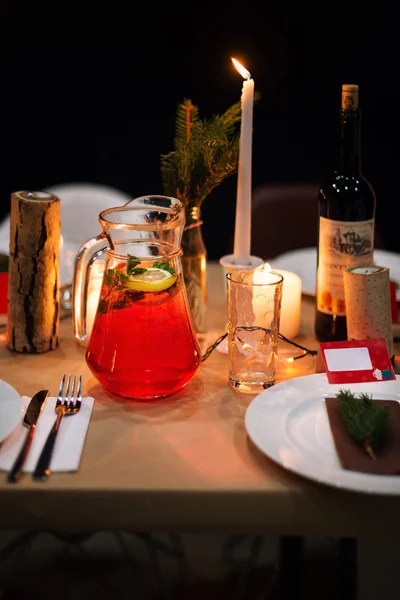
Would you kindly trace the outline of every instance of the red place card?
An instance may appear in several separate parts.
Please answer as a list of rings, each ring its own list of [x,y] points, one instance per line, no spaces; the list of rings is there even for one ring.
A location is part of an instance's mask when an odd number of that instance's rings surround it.
[[[384,381],[395,379],[395,375],[387,349],[385,338],[375,338],[377,339],[354,340],[335,342],[321,342],[320,346],[329,383],[336,384],[342,384]]]

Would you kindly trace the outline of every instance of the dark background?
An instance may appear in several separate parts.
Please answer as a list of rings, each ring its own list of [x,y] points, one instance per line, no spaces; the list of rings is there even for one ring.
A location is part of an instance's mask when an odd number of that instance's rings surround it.
[[[242,80],[231,65],[230,56],[235,56],[251,71],[261,98],[254,111],[253,156],[253,188],[269,182],[321,181],[331,166],[342,83],[359,83],[363,117],[362,146],[363,172],[377,193],[377,219],[386,250],[400,251],[399,237],[392,215],[399,203],[398,178],[399,159],[398,140],[399,128],[397,76],[399,58],[396,23],[390,4],[338,3],[287,3],[270,4],[253,1],[200,3],[180,2],[152,3],[26,2],[3,0],[0,14],[2,105],[2,159],[0,219],[9,211],[10,192],[22,189],[39,189],[66,182],[94,182],[118,187],[133,196],[162,192],[159,154],[171,151],[177,103],[188,97],[197,105],[203,118],[222,112],[240,99]],[[205,242],[211,259],[233,251],[231,245],[236,196],[236,176],[225,181],[205,202],[203,209]]]

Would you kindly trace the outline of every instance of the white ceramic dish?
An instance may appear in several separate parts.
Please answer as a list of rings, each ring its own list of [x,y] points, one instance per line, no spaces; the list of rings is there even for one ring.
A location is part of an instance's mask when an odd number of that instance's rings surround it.
[[[329,384],[325,373],[310,375],[287,380],[264,391],[253,400],[248,407],[245,417],[245,424],[248,435],[260,451],[285,469],[320,483],[347,490],[385,495],[400,495],[400,475],[387,476],[367,474],[343,469],[337,456],[326,410],[324,398],[337,392],[342,386]],[[352,384],[345,387],[357,393],[363,392],[372,393],[372,398],[376,397],[400,402],[400,376],[394,380],[368,383]]]
[[[302,280],[302,290],[305,295],[315,296],[316,272],[316,248],[312,247],[297,250],[285,253],[269,261],[272,268],[276,270],[283,269],[296,273]],[[390,278],[398,283],[396,295],[398,301],[400,301],[400,254],[378,249],[374,251],[374,264],[389,268],[390,272]]]
[[[21,396],[18,393],[11,385],[0,379],[0,443],[10,434],[17,425],[23,415],[23,405]]]

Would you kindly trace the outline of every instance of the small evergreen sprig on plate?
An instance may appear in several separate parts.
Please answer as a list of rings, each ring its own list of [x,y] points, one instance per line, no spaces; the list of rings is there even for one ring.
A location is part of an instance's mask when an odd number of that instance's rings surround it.
[[[338,403],[339,411],[343,422],[349,434],[358,444],[362,445],[364,449],[371,458],[376,460],[376,445],[387,437],[389,429],[389,408],[380,406],[366,393],[362,393],[357,397],[354,393],[349,390],[340,389],[336,396]]]

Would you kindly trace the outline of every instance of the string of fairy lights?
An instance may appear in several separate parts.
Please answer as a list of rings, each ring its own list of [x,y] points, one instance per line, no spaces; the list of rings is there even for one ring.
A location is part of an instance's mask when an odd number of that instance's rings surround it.
[[[288,339],[283,334],[279,333],[277,338],[297,348],[302,351],[300,355],[288,357],[285,361],[289,362],[293,362],[308,355],[313,356],[317,356],[317,350],[312,350],[298,343]],[[244,331],[253,332],[257,330],[262,330],[265,334],[265,343],[269,343],[269,336],[273,333],[271,329],[269,329],[257,326],[237,326],[233,332],[233,338],[237,338],[240,343],[244,343],[240,336],[240,331]],[[228,332],[224,332],[211,346],[209,346],[203,355],[201,361],[204,362],[211,354],[216,347],[228,336]]]

